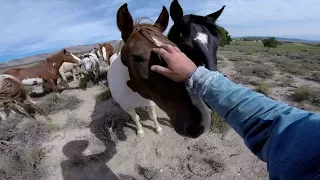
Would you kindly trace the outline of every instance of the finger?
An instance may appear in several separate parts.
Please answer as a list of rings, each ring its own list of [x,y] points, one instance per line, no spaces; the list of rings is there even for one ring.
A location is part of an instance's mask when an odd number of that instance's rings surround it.
[[[168,44],[163,44],[159,46],[164,49],[170,53],[172,53],[176,52],[176,51],[172,45]]]
[[[160,48],[153,48],[153,52],[158,53],[156,54],[160,55],[167,63],[170,58],[170,55],[172,55],[165,50],[166,49]]]
[[[151,65],[151,70],[158,73],[163,75],[169,78],[171,78],[172,74],[172,71],[169,69],[165,67],[157,65],[153,65],[152,67]]]
[[[174,48],[176,52],[181,53],[180,49],[178,47],[174,47]]]

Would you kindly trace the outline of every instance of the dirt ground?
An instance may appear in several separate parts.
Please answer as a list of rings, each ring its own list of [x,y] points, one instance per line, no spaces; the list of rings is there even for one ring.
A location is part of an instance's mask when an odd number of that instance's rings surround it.
[[[250,179],[255,180],[268,178],[266,164],[253,155],[245,146],[242,139],[231,129],[224,135],[217,133],[209,132],[196,139],[185,138],[178,135],[171,126],[169,120],[163,111],[157,108],[157,112],[164,134],[160,136],[155,133],[152,122],[143,108],[137,110],[141,117],[146,136],[142,138],[136,137],[136,129],[129,115],[119,107],[112,97],[105,101],[99,101],[95,98],[103,89],[97,85],[84,91],[77,89],[64,91],[61,95],[74,95],[84,101],[77,109],[61,111],[50,115],[58,129],[50,134],[48,138],[42,145],[46,152],[45,157],[41,160],[40,165],[46,171],[40,179],[47,180],[62,180],[95,179],[99,180],[110,179],[151,179],[155,180],[162,179],[190,179],[194,180],[211,179]],[[114,120],[114,133],[110,133],[109,127],[112,119]],[[232,64],[222,71],[225,75],[231,72]]]
[[[97,97],[105,89],[100,86],[94,86],[86,90],[76,89],[62,91],[62,97],[70,95],[78,97],[82,102],[75,108],[62,110],[49,114],[54,121],[46,128],[50,130],[46,138],[38,141],[45,154],[38,162],[37,167],[41,167],[42,171],[38,179],[45,180],[121,180],[148,180],[189,179],[193,180],[212,179],[228,180],[233,179],[260,180],[269,178],[265,163],[252,154],[245,146],[242,139],[231,129],[224,134],[209,132],[196,139],[192,139],[181,137],[174,131],[166,114],[157,107],[158,118],[163,130],[163,135],[157,135],[153,127],[153,123],[149,118],[144,108],[138,109],[146,136],[140,139],[136,134],[136,128],[129,115],[119,107],[112,97],[104,101],[100,101]],[[225,75],[232,80],[237,78],[236,64],[228,59],[233,52],[221,51],[219,53],[221,68],[218,69]],[[272,98],[282,100],[293,105],[297,105],[288,99],[289,94],[292,93],[292,88],[275,86],[269,96]],[[320,88],[319,84],[296,77],[293,86],[304,84],[311,85],[315,88]],[[279,78],[287,75],[277,72],[271,83],[279,83]],[[254,89],[255,87],[250,84],[246,87]],[[45,97],[35,99],[41,102]],[[10,179],[19,179],[12,175]],[[77,86],[74,81],[70,86]],[[44,118],[37,116],[38,120]],[[110,127],[113,127],[112,133]]]

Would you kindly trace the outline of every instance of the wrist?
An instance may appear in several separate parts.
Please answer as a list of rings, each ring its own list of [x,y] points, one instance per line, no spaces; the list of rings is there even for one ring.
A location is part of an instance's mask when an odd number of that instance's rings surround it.
[[[189,74],[185,80],[184,81],[185,86],[188,86],[188,83],[192,75],[194,74],[198,67],[196,68],[192,71],[191,70],[191,74],[190,72]]]

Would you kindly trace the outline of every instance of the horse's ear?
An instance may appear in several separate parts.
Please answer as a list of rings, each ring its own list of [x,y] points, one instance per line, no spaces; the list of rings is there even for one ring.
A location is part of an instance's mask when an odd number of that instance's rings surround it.
[[[223,11],[225,7],[225,4],[221,9],[211,14],[207,15],[207,17],[210,17],[214,19],[215,20],[217,20]]]
[[[121,32],[121,36],[125,43],[127,41],[133,31],[133,20],[131,15],[127,7],[127,3],[124,3],[119,9],[117,13],[117,25],[119,29]]]
[[[63,53],[66,54],[67,54],[67,50],[65,49],[63,49]]]
[[[162,11],[159,16],[156,22],[154,23],[156,24],[161,28],[161,32],[164,32],[166,29],[168,25],[169,21],[169,14],[165,6],[163,6]]]
[[[183,10],[178,1],[179,0],[173,0],[173,1],[170,6],[170,15],[172,19],[174,22],[178,22],[182,19],[183,15]]]

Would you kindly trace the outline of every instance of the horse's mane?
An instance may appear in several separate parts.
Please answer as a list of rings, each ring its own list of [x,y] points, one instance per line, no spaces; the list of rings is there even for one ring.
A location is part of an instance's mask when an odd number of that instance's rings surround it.
[[[156,24],[142,23],[143,22],[141,21],[146,19],[152,22],[153,21],[148,18],[142,17],[144,18],[137,19],[133,26],[133,30],[132,35],[136,33],[139,33],[151,42],[155,43],[153,38],[155,38],[159,40],[164,43],[170,44],[176,46],[175,44],[166,38],[165,37],[162,33],[161,31],[161,27]]]

